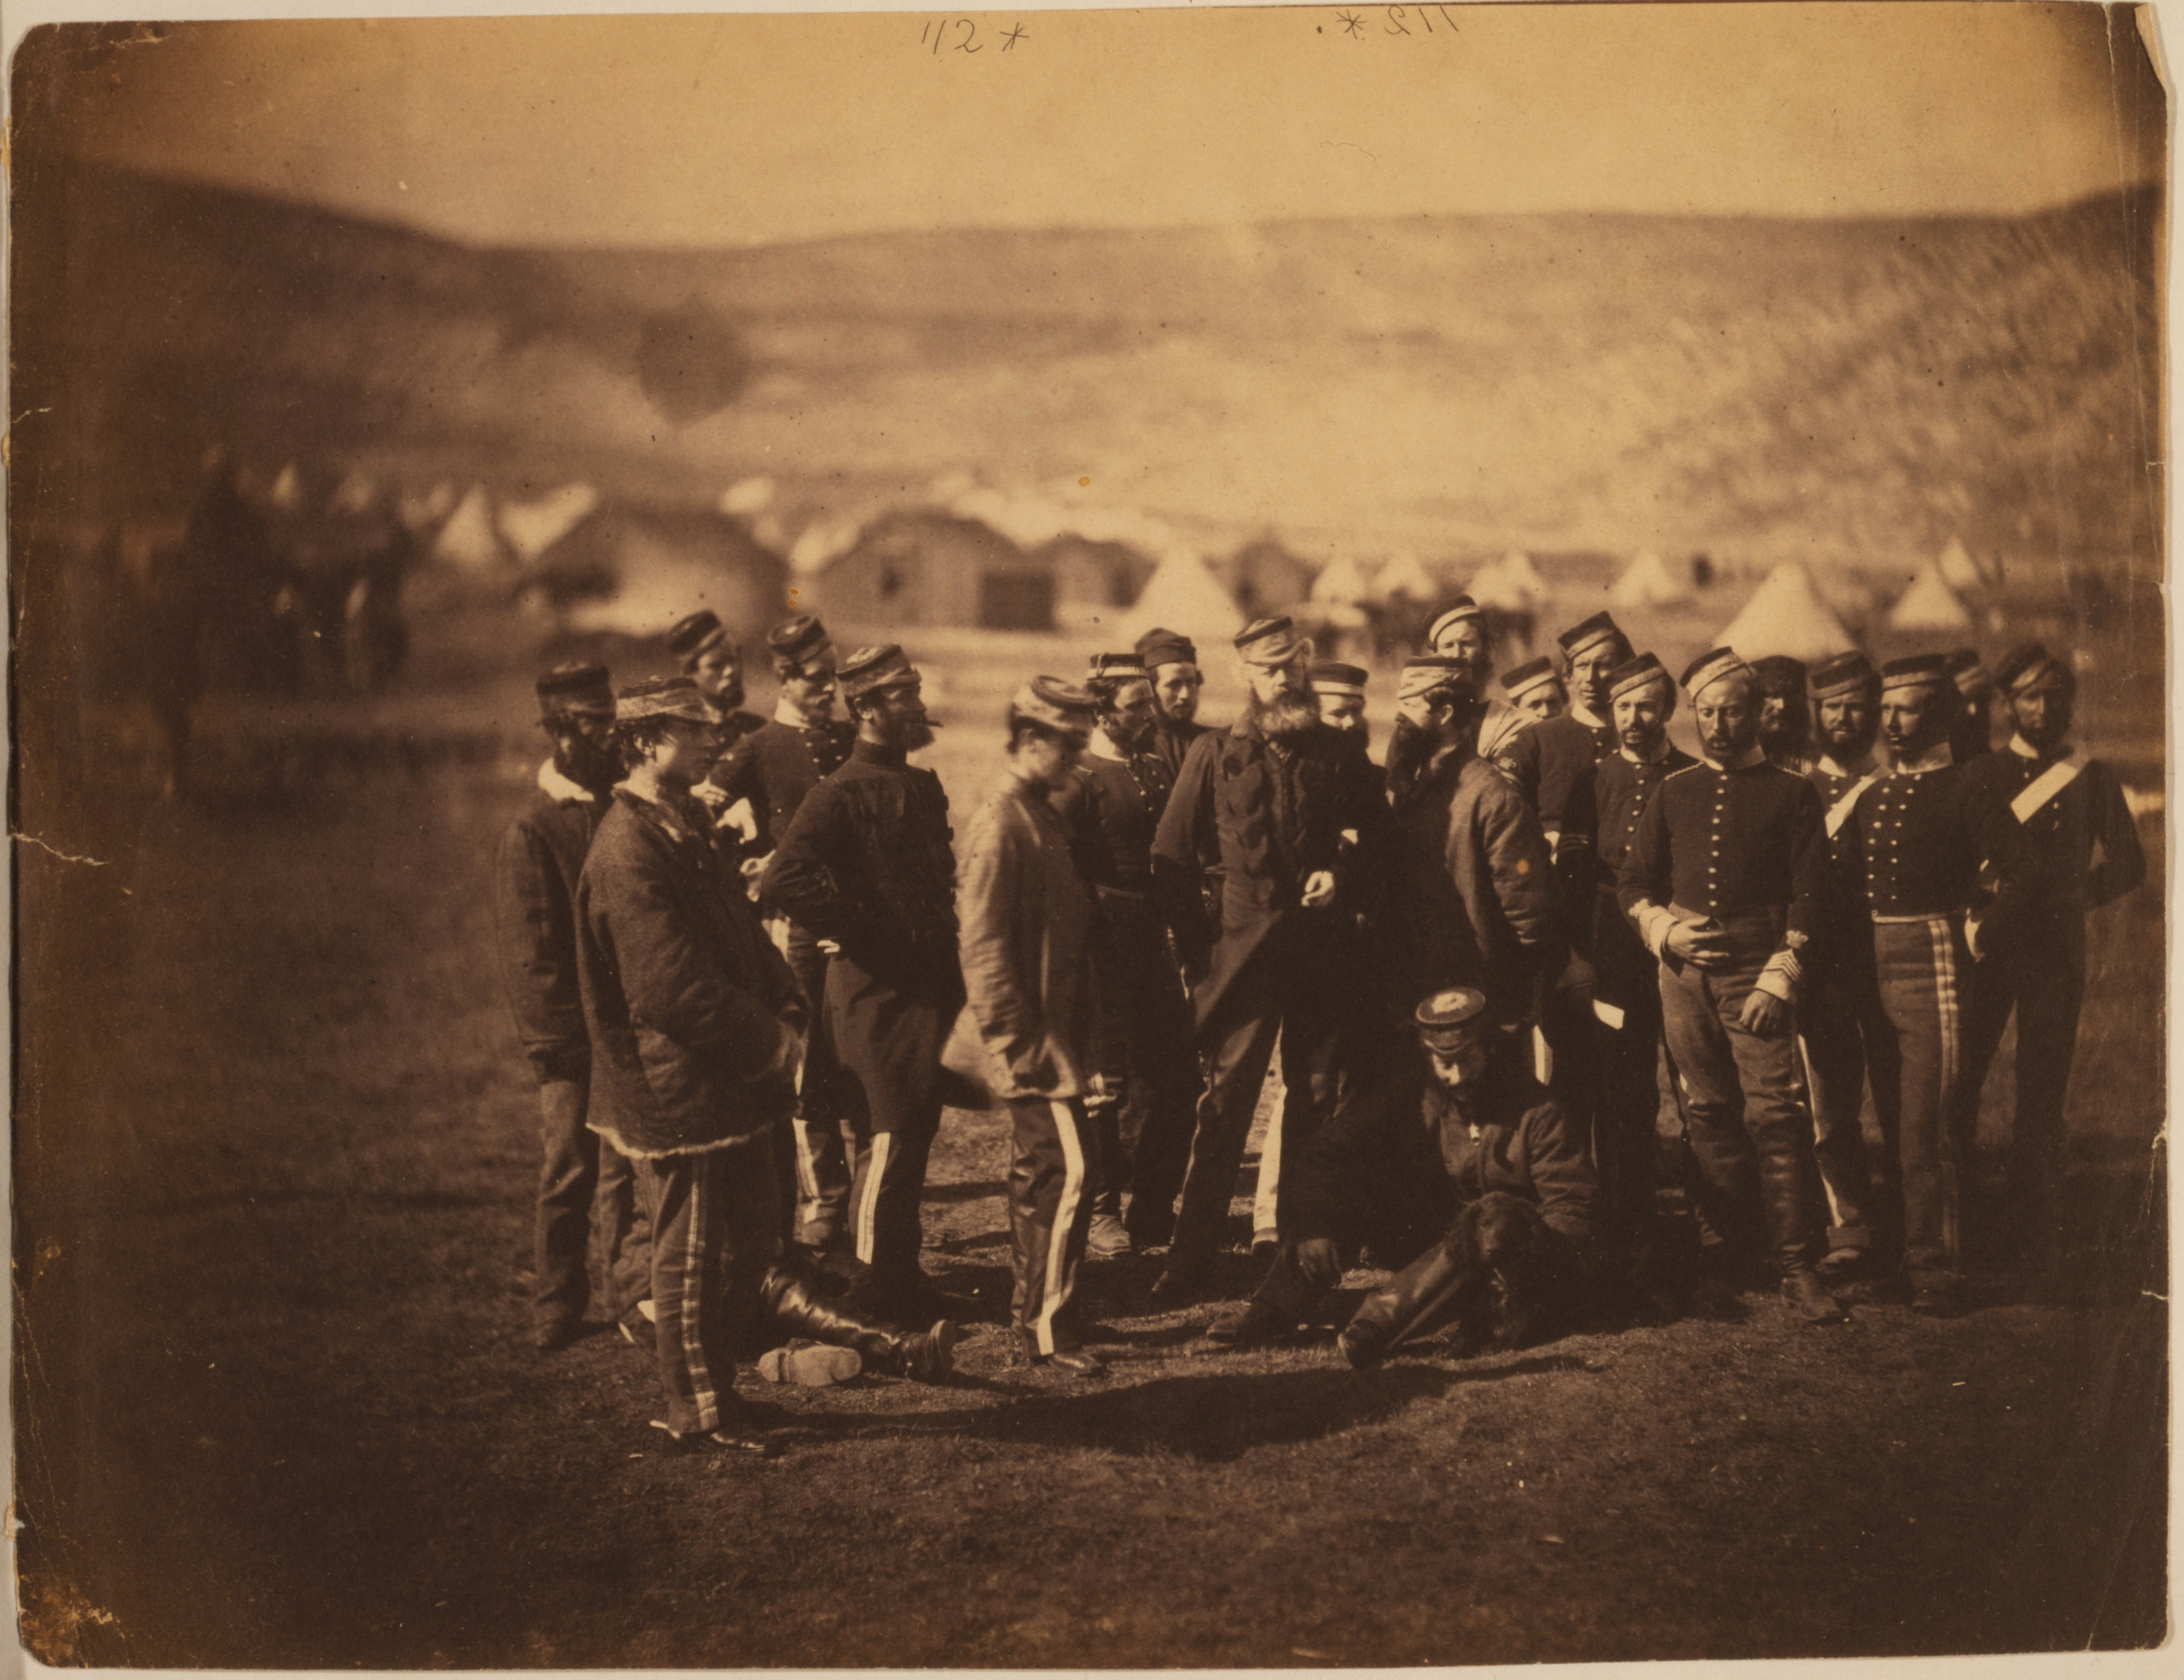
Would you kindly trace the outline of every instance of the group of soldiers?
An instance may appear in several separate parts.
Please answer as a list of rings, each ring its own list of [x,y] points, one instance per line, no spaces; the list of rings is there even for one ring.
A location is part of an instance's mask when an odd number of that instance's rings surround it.
[[[1804,1321],[1836,1321],[1847,1296],[1956,1312],[1974,1272],[2053,1268],[2064,1094],[2085,975],[2085,915],[2144,878],[2135,824],[2112,772],[2071,755],[2072,668],[2031,645],[1987,673],[1970,649],[1872,665],[1852,653],[1815,668],[1714,649],[1675,677],[1601,613],[1562,633],[1558,653],[1495,678],[1489,615],[1459,596],[1401,667],[1384,760],[1369,756],[1365,670],[1322,659],[1287,618],[1257,620],[1234,638],[1244,713],[1227,728],[1198,722],[1198,649],[1166,630],[1094,660],[1081,680],[1034,676],[1008,703],[1000,785],[957,848],[939,778],[909,759],[933,739],[918,670],[895,645],[838,654],[816,619],[793,618],[766,637],[779,694],[772,720],[744,711],[740,649],[710,612],[682,620],[668,637],[685,675],[613,690],[597,665],[560,666],[538,683],[553,755],[500,854],[501,925],[510,995],[541,1088],[545,1157],[537,1229],[537,1336],[549,1349],[578,1334],[588,1308],[587,1240],[601,1241],[621,1332],[655,1349],[677,1443],[769,1453],[762,1408],[729,1389],[739,1345],[771,1380],[826,1382],[866,1366],[937,1381],[975,1304],[944,1292],[920,1264],[925,1170],[944,1108],[1003,1101],[1011,1118],[1012,1332],[1026,1360],[1089,1377],[1104,1368],[1076,1284],[1086,1255],[1162,1254],[1151,1299],[1173,1307],[1211,1293],[1249,1134],[1279,1056],[1270,1260],[1251,1295],[1205,1326],[1215,1344],[1261,1345],[1321,1317],[1346,1267],[1361,1259],[1390,1272],[1339,1333],[1351,1365],[1440,1332],[1466,1348],[1516,1345],[1593,1321],[1720,1310],[1763,1279]],[[2013,1011],[2020,1031],[2016,1106],[2002,1195],[1985,1193],[1974,1149],[1981,1080]],[[987,1065],[983,1090],[942,1060],[966,1010]],[[1679,698],[1689,699],[1702,757],[1667,738]],[[1989,749],[1996,696],[2011,734]]]

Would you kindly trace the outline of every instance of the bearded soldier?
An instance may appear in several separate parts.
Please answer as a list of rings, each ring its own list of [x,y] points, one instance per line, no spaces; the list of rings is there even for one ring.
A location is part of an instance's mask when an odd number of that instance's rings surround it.
[[[855,1256],[863,1267],[859,1302],[906,1324],[955,1314],[969,1304],[942,1293],[920,1267],[922,1198],[928,1160],[943,1110],[941,1054],[964,1000],[954,900],[955,860],[947,800],[937,775],[907,760],[933,739],[918,673],[898,646],[860,648],[839,665],[839,682],[859,732],[849,760],[807,793],[765,871],[760,903],[832,946],[824,991],[835,1052],[860,1093],[849,1116],[860,1132],[850,1197]]]
[[[1808,668],[1799,659],[1776,654],[1752,662],[1759,695],[1759,743],[1769,762],[1801,775],[1805,770],[1811,735],[1811,722],[1807,695]]]
[[[1094,1189],[1088,1252],[1104,1256],[1165,1244],[1172,1236],[1174,1204],[1189,1157],[1199,1084],[1190,1010],[1155,897],[1151,846],[1174,782],[1154,750],[1158,726],[1149,675],[1134,653],[1095,655],[1086,687],[1097,707],[1089,744],[1067,785],[1054,796],[1054,809],[1069,828],[1099,914],[1093,942],[1105,1018],[1100,1070],[1106,1090],[1089,1104],[1092,1123],[1100,1138],[1103,1172]]]
[[[1198,1039],[1210,1059],[1210,1086],[1201,1099],[1170,1256],[1155,1290],[1162,1299],[1187,1297],[1206,1282],[1268,1060],[1279,1036],[1286,1082],[1310,1094],[1304,1109],[1317,1126],[1332,1115],[1340,1093],[1346,1030],[1359,1004],[1354,980],[1355,909],[1343,896],[1361,853],[1368,853],[1386,815],[1372,766],[1358,742],[1323,725],[1305,681],[1312,648],[1284,617],[1256,621],[1238,635],[1234,648],[1250,694],[1245,713],[1230,730],[1203,737],[1192,747],[1155,837],[1155,878],[1192,987]],[[1216,848],[1223,873],[1220,925],[1212,925],[1199,890],[1204,854]],[[1357,848],[1346,848],[1345,831],[1357,836]]]
[[[2139,887],[2148,871],[2136,824],[2113,770],[2097,759],[2073,765],[2070,737],[2077,682],[2070,667],[2036,643],[2013,651],[1995,673],[2014,730],[2005,748],[1975,759],[1963,775],[1983,798],[2005,801],[2027,835],[2028,869],[2038,889],[2028,896],[2022,924],[2014,932],[1997,931],[1995,955],[1977,971],[1965,1036],[1964,1076],[1969,1100],[1975,1101],[2009,1015],[2017,1019],[2015,1104],[1999,1233],[2008,1257],[2037,1277],[2051,1267],[2058,1251],[2054,1200],[2064,1166],[2064,1106],[2086,973],[2086,915]]]
[[[1666,1040],[1685,1089],[1687,1130],[1700,1178],[1703,1213],[1730,1252],[1709,1254],[1718,1286],[1730,1266],[1771,1250],[1786,1303],[1808,1322],[1835,1321],[1841,1312],[1814,1274],[1823,1249],[1809,1117],[1796,1049],[1793,1012],[1802,982],[1802,954],[1815,928],[1827,887],[1827,847],[1818,796],[1804,778],[1769,763],[1759,746],[1758,687],[1747,664],[1724,648],[1702,656],[1682,678],[1696,714],[1704,761],[1667,778],[1646,809],[1618,873],[1618,902],[1658,959]]]
[[[534,1223],[534,1334],[542,1350],[561,1349],[580,1333],[590,1294],[588,1254],[595,1238],[602,1250],[611,1313],[632,1343],[649,1339],[650,1291],[647,1227],[626,1160],[587,1126],[592,1057],[579,993],[575,903],[582,863],[623,770],[610,744],[616,702],[604,666],[577,661],[559,665],[537,680],[541,726],[553,741],[552,755],[538,771],[538,798],[507,831],[495,859],[495,906],[504,985],[540,1093],[543,1158]]]
[[[820,620],[800,615],[776,626],[766,637],[773,672],[780,686],[773,718],[734,743],[708,779],[726,809],[747,803],[755,831],[747,849],[753,859],[768,857],[812,788],[847,761],[856,737],[855,726],[836,717],[837,663],[833,645]],[[815,1014],[791,1140],[797,1185],[798,1238],[807,1247],[831,1251],[846,1242],[850,1177],[842,1129],[846,1105],[858,1099],[854,1084],[844,1079],[822,1004],[828,959],[812,932],[791,920],[776,922],[786,955]]]
[[[1607,704],[1618,738],[1617,751],[1602,761],[1595,777],[1599,821],[1596,876],[1593,885],[1593,951],[1602,1067],[1601,1108],[1592,1141],[1606,1203],[1623,1241],[1649,1259],[1657,1232],[1658,1065],[1663,1038],[1659,966],[1620,909],[1614,882],[1628,859],[1645,813],[1669,777],[1697,763],[1668,740],[1667,726],[1677,704],[1674,681],[1651,653],[1616,666],[1607,679]]]
[[[1955,762],[1949,738],[1962,721],[1961,698],[1938,655],[1894,660],[1882,668],[1881,729],[1891,758],[1888,771],[1859,796],[1848,824],[1846,864],[1864,889],[1881,1003],[1895,1034],[1901,1063],[1897,1175],[1901,1185],[1903,1262],[1917,1311],[1946,1316],[1960,1307],[1968,1222],[1978,1222],[1970,1179],[1978,1098],[1965,1093],[1962,1010],[1972,960],[1984,954],[1984,937],[2011,935],[2025,898],[2025,833],[2008,808]],[[2001,884],[1979,920],[1971,917],[1983,864],[1997,871]]]
[[[1810,677],[1819,751],[1808,777],[1821,798],[1835,873],[1821,924],[1807,954],[1808,998],[1798,1016],[1815,1130],[1815,1154],[1829,1210],[1829,1252],[1820,1268],[1828,1277],[1854,1276],[1876,1254],[1884,1270],[1899,1265],[1901,1232],[1892,1227],[1901,1194],[1895,1178],[1900,1058],[1893,1030],[1882,1010],[1874,964],[1874,943],[1859,883],[1848,872],[1854,837],[1851,820],[1858,801],[1880,773],[1873,752],[1880,726],[1880,676],[1864,656],[1853,651],[1818,666]],[[1869,1083],[1878,1126],[1871,1149],[1861,1129],[1862,1099]]]

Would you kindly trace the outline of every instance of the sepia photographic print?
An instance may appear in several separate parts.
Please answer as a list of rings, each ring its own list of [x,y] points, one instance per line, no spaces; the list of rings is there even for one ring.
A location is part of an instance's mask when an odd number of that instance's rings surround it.
[[[121,1668],[1268,1668],[2143,1652],[2170,1639],[2165,293],[2170,108],[2153,9],[2071,3],[1424,5],[46,23],[9,59],[8,576],[13,615],[14,1538],[20,1645],[46,1665]]]

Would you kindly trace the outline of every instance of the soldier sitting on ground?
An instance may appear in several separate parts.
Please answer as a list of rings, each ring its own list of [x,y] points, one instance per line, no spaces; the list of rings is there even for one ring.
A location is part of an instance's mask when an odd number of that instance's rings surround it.
[[[1565,1334],[1587,1315],[1594,1299],[1596,1254],[1604,1227],[1602,1202],[1585,1141],[1556,1099],[1532,1077],[1524,1037],[1507,1032],[1478,989],[1455,987],[1434,993],[1418,1005],[1414,1018],[1434,1074],[1424,1097],[1426,1126],[1438,1138],[1455,1208],[1446,1235],[1362,1304],[1338,1341],[1351,1366],[1371,1365],[1401,1344],[1451,1329],[1458,1352],[1520,1346]]]

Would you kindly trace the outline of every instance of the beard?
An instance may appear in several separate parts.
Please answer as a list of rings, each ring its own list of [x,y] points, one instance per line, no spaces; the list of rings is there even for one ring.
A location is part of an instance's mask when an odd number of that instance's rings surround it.
[[[1830,727],[1823,724],[1819,730],[1821,743],[1830,757],[1839,763],[1849,764],[1872,748],[1877,736],[1877,727],[1848,726]]]
[[[621,761],[613,750],[597,745],[582,735],[572,732],[555,737],[554,755],[556,770],[572,782],[595,793],[604,793],[621,779],[624,772]]]
[[[1261,732],[1272,739],[1291,742],[1306,733],[1319,722],[1316,699],[1310,694],[1284,692],[1270,702],[1252,701],[1251,713]]]
[[[928,719],[920,716],[903,720],[897,731],[896,746],[905,754],[916,752],[933,744],[935,738],[933,725]]]
[[[1386,754],[1386,780],[1388,789],[1399,805],[1407,800],[1423,777],[1441,742],[1436,732],[1419,726],[1406,716],[1398,715],[1393,725]]]
[[[1113,744],[1128,754],[1140,754],[1151,749],[1159,728],[1159,716],[1156,712],[1130,720],[1118,714],[1107,714],[1100,719],[1099,726]]]

